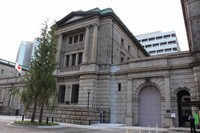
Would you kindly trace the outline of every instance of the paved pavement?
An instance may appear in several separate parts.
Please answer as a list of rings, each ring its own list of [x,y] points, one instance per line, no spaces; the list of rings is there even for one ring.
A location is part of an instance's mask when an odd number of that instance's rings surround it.
[[[160,128],[150,127],[152,128],[146,127],[142,127],[128,126],[120,124],[103,124],[85,125],[80,125],[64,123],[60,123],[60,125],[58,126],[21,126],[13,124],[14,121],[16,120],[20,120],[22,119],[20,115],[19,117],[13,116],[4,116],[0,115],[0,133],[189,133],[190,129],[188,128],[177,128],[173,127],[169,128]],[[199,132],[200,132],[199,128],[198,131]]]

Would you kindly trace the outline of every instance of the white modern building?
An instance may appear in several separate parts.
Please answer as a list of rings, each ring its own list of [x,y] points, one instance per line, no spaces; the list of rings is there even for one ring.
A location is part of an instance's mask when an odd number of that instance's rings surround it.
[[[150,55],[153,55],[164,54],[176,52],[181,50],[180,49],[176,35],[175,31],[170,31],[166,32],[156,31],[157,32],[153,32],[139,35],[134,36],[138,39],[139,43],[140,42]]]

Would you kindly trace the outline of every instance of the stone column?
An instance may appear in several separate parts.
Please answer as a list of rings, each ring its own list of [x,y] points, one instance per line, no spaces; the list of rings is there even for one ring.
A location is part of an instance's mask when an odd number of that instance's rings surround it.
[[[132,107],[132,101],[133,103],[132,98],[132,79],[130,79],[128,80],[127,89],[127,101],[126,116],[126,123],[128,126],[132,126],[133,124],[133,114],[132,116],[133,112]]]
[[[98,29],[98,25],[96,24],[94,24],[93,38],[92,51],[92,56],[91,60],[92,62],[96,62],[97,50],[97,43]]]
[[[59,68],[60,60],[60,55],[62,43],[62,36],[63,38],[62,34],[59,34],[58,41],[57,51],[56,60],[57,64],[58,62],[58,66]]]
[[[65,54],[64,56],[63,67],[66,67],[66,62],[67,64],[66,60],[67,58]]]
[[[77,66],[78,65],[79,55],[77,51],[76,56],[75,66]]]
[[[69,66],[72,66],[72,54],[70,54],[69,57]]]
[[[89,26],[86,26],[85,39],[84,46],[83,59],[83,63],[87,63],[88,60],[87,57],[88,46],[89,40]]]

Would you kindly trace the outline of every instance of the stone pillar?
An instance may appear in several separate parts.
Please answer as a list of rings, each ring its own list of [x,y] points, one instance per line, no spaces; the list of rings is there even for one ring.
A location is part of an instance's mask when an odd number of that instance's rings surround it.
[[[72,66],[72,54],[70,54],[69,57],[69,66]]]
[[[182,4],[183,12],[184,17],[186,26],[188,39],[190,52],[191,52],[194,58],[194,63],[199,63],[200,61],[200,0],[181,0]]]
[[[97,50],[97,43],[98,29],[98,25],[96,24],[94,24],[93,38],[92,51],[92,56],[91,60],[92,62],[96,62]]]
[[[60,54],[62,43],[62,34],[59,34],[58,41],[57,51],[56,60],[57,64],[58,62],[58,66],[59,68],[60,60]]]
[[[165,88],[165,113],[164,118],[165,116],[164,121],[165,121],[164,123],[164,127],[169,127],[173,126],[173,121],[171,117],[171,112],[172,114],[171,109],[171,97],[170,93],[171,95],[170,86],[170,81],[169,76],[165,76],[164,78]]]
[[[132,102],[132,80],[130,79],[128,80],[127,91],[127,101],[126,116],[126,125],[131,126],[133,125],[133,117]]]
[[[88,45],[89,41],[89,26],[86,26],[85,39],[84,46],[83,59],[83,63],[87,63],[88,60],[87,57],[88,46],[89,44]]]
[[[79,55],[77,51],[76,56],[75,66],[77,66],[78,65]]]

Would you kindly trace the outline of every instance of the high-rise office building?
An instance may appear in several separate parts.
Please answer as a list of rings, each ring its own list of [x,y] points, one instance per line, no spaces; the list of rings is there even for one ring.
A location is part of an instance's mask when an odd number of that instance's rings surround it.
[[[22,65],[28,68],[29,66],[30,59],[31,59],[34,47],[34,44],[32,42],[26,41],[21,41],[20,47],[19,47],[17,56],[16,61],[17,62],[21,65]]]
[[[164,54],[176,52],[181,50],[180,49],[176,35],[175,31],[164,32],[158,31],[156,32],[149,33],[138,35],[135,36],[142,45],[150,55],[153,55]]]

